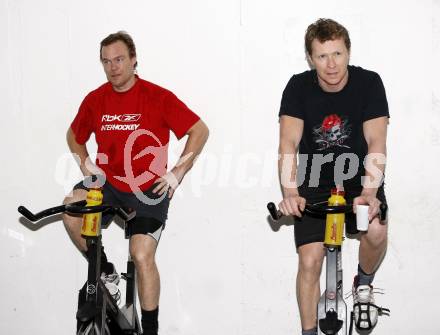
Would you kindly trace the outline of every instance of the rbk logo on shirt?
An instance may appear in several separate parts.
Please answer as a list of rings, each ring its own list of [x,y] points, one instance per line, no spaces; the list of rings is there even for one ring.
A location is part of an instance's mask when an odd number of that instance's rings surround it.
[[[139,120],[141,116],[141,114],[124,114],[122,115],[103,115],[102,118],[102,122],[112,122],[116,121],[123,122],[135,122]]]
[[[138,121],[141,117],[141,114],[126,114],[118,115],[116,114],[114,115],[104,114],[101,119],[102,123],[107,122],[121,122],[125,123]],[[111,123],[109,124],[105,124],[101,126],[101,131],[112,131],[116,130],[129,131],[134,131],[139,128],[140,124],[119,124]]]

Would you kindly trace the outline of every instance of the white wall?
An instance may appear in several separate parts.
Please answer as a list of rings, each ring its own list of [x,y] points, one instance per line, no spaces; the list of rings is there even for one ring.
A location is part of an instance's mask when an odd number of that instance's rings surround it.
[[[86,277],[86,264],[71,244],[59,220],[33,230],[19,219],[16,207],[22,203],[35,211],[59,204],[70,187],[79,177],[79,171],[66,157],[65,133],[83,97],[105,80],[98,58],[98,44],[107,34],[122,29],[132,34],[138,49],[139,72],[142,77],[171,89],[207,122],[212,132],[205,152],[172,201],[168,224],[159,247],[158,260],[162,278],[162,289],[160,318],[162,334],[232,334],[239,335],[298,334],[300,327],[294,289],[297,257],[293,240],[293,225],[272,230],[267,220],[266,202],[280,200],[276,174],[278,131],[277,114],[282,91],[290,76],[307,68],[303,50],[303,34],[308,24],[320,17],[331,17],[343,23],[352,33],[352,63],[380,72],[386,88],[392,117],[389,132],[389,162],[387,172],[387,195],[390,207],[390,242],[387,256],[375,282],[387,292],[376,299],[378,303],[391,309],[391,318],[382,318],[374,334],[410,334],[433,333],[440,295],[437,289],[440,249],[437,239],[440,233],[440,204],[438,169],[440,146],[440,87],[436,80],[440,74],[440,1],[308,1],[253,1],[249,0],[201,1],[49,1],[1,0],[0,5],[0,29],[3,33],[0,62],[1,151],[2,155],[0,192],[4,219],[0,229],[1,300],[0,307],[0,334],[73,334],[76,293]],[[126,256],[127,244],[119,227],[113,224],[105,233],[108,256],[121,268]],[[356,241],[349,241],[345,246],[344,265],[348,291],[356,263]],[[181,147],[175,143],[171,155],[175,159]]]

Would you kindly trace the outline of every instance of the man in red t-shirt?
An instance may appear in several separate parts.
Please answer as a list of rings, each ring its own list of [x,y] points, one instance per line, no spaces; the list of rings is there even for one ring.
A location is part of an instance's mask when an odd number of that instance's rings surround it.
[[[176,188],[192,166],[195,158],[199,155],[208,137],[208,129],[202,120],[172,93],[167,90],[140,78],[135,74],[137,62],[135,45],[131,37],[125,32],[118,32],[108,36],[101,42],[100,57],[108,82],[88,94],[82,103],[76,116],[67,133],[67,141],[71,151],[78,158],[80,168],[86,179],[74,187],[73,196],[65,198],[65,203],[84,200],[88,189],[94,182],[102,185],[105,203],[134,208],[137,214],[130,233],[130,253],[137,269],[139,294],[142,311],[142,325],[144,334],[158,334],[158,308],[160,284],[158,271],[155,262],[155,254],[158,242],[167,217],[169,202]],[[178,139],[188,135],[185,147],[177,164],[167,173],[167,151],[171,129]],[[79,250],[88,256],[85,240],[81,236],[81,218],[65,214],[63,220],[68,233]],[[95,166],[90,160],[86,144],[93,132],[99,147]],[[102,252],[102,267],[104,274],[104,280],[111,280],[115,271],[114,266],[108,262],[104,252]],[[113,218],[104,216],[103,225]]]

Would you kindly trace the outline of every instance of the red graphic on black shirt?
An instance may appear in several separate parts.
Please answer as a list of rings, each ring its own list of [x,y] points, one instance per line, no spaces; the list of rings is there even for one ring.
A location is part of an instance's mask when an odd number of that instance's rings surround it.
[[[351,148],[343,143],[348,139],[351,132],[351,127],[348,123],[348,121],[342,118],[336,114],[332,114],[325,117],[321,125],[315,127],[313,131],[315,143],[317,143],[319,147],[318,150],[324,150],[336,146],[338,147]]]

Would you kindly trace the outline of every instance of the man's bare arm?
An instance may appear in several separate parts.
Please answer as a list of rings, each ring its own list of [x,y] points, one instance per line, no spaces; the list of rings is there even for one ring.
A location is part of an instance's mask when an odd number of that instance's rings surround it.
[[[80,144],[76,141],[75,134],[69,126],[66,137],[69,148],[72,153],[75,157],[79,159],[79,162],[78,162],[80,169],[84,176],[88,176],[93,175],[100,174],[104,173],[92,162],[91,162],[87,148],[85,144]]]
[[[158,179],[158,185],[154,188],[153,192],[160,194],[160,195],[167,191],[170,186],[169,192],[169,197],[171,198],[175,190],[181,182],[186,174],[192,167],[195,160],[201,152],[209,136],[209,130],[205,123],[201,120],[199,120],[188,130],[186,134],[188,137],[183,151],[178,161],[168,174]]]
[[[299,197],[296,180],[297,164],[297,157],[298,147],[302,137],[304,124],[303,120],[294,117],[286,116],[280,116],[280,136],[279,153],[278,168],[281,187],[283,195],[283,200],[279,205],[280,209],[285,215],[292,214],[299,216],[301,216],[300,210],[304,210],[305,203],[305,199]]]

